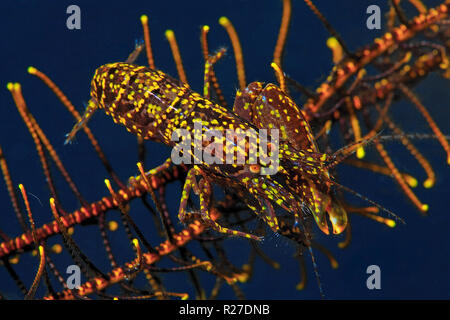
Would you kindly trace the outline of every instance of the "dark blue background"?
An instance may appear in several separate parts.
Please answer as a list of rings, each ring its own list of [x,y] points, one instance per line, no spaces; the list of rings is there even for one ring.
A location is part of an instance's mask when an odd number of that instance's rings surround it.
[[[202,87],[202,60],[199,37],[201,25],[208,24],[211,28],[209,39],[211,51],[224,45],[229,48],[228,54],[217,66],[217,74],[230,104],[237,87],[234,62],[228,37],[217,21],[223,14],[232,21],[239,34],[243,48],[248,81],[275,81],[270,66],[282,9],[281,1],[43,1],[1,1],[0,29],[1,37],[0,143],[8,160],[15,184],[24,183],[29,193],[34,216],[38,226],[52,219],[48,204],[49,194],[32,141],[6,89],[6,82],[20,82],[29,108],[47,134],[82,193],[91,202],[108,193],[102,181],[107,176],[85,136],[79,133],[75,144],[63,146],[64,136],[72,127],[73,120],[46,86],[25,71],[30,64],[45,72],[58,84],[81,112],[89,96],[90,80],[96,68],[105,63],[125,60],[142,34],[139,16],[148,14],[156,65],[167,73],[176,76],[176,71],[164,32],[168,28],[175,30],[190,85],[199,92]],[[317,252],[319,270],[327,299],[450,298],[450,247],[448,237],[450,222],[448,206],[450,170],[445,163],[445,153],[435,140],[418,141],[417,145],[430,161],[437,174],[437,185],[430,190],[417,187],[419,198],[430,205],[429,217],[422,217],[390,178],[344,166],[340,167],[341,182],[389,208],[407,221],[393,229],[353,215],[353,241],[348,249],[340,250],[336,245],[339,239],[325,238],[315,229],[320,242],[333,251],[341,266],[333,271],[324,256]],[[293,1],[293,19],[284,62],[285,71],[300,82],[314,89],[325,78],[332,66],[330,53],[325,44],[328,35],[319,22],[302,1]],[[292,257],[294,249],[287,241],[271,236],[262,245],[270,256],[281,263],[281,270],[274,270],[259,260],[252,281],[241,286],[247,297],[255,299],[295,299],[320,298],[308,256],[309,283],[305,291],[295,291],[299,279],[298,264]],[[319,7],[353,50],[369,42],[382,32],[366,30],[365,25],[367,5],[378,3],[385,13],[387,8],[385,1],[316,1]],[[99,112],[89,124],[115,169],[123,179],[136,173],[136,138]],[[449,101],[448,82],[432,75],[415,90],[445,133],[449,134]],[[97,227],[77,227],[75,238],[86,253],[104,270],[108,269]],[[431,132],[412,105],[399,102],[392,111],[397,122],[408,132]],[[12,237],[21,233],[4,187],[0,186],[0,228]],[[399,143],[390,143],[388,148],[399,169],[410,172],[422,182],[426,176]],[[366,267],[373,264],[380,265],[382,273],[382,290],[372,292],[366,288]],[[243,240],[231,239],[225,243],[233,262],[244,263],[249,247]],[[169,155],[169,149],[149,141],[147,167],[158,165]],[[68,30],[65,25],[67,16],[66,9],[70,4],[80,5],[82,15],[81,30]],[[121,263],[134,258],[124,234],[113,235],[112,240]],[[38,265],[36,259],[26,255],[16,269],[29,286]],[[188,281],[186,275],[167,275],[166,290],[192,293],[192,288],[182,283]],[[148,213],[136,205],[131,212],[151,239],[154,232]],[[10,297],[16,297],[17,290],[4,269],[0,267],[0,291]],[[55,175],[67,210],[76,209],[77,201],[70,193],[59,175]],[[168,202],[174,217],[178,203],[178,187],[169,188]],[[58,266],[63,270],[69,261],[63,254],[58,260]],[[233,297],[231,289],[223,287],[221,298]],[[203,282],[209,292],[214,283],[207,275]],[[364,204],[350,197],[355,204]],[[61,241],[53,238],[50,243]]]

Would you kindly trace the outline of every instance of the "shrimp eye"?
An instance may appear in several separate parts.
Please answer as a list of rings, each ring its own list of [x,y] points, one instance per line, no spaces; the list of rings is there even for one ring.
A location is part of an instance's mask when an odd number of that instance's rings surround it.
[[[250,165],[250,167],[249,168],[252,173],[259,173],[261,169],[260,165],[256,165],[258,164],[254,165]]]

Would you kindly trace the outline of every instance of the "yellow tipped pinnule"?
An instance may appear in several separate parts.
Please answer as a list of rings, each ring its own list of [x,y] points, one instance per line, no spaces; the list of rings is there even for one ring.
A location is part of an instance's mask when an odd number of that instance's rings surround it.
[[[413,188],[417,187],[418,183],[418,180],[415,178],[411,176],[408,176],[404,177],[406,181],[411,188]],[[424,181],[424,187],[425,185],[426,181],[425,183]]]
[[[185,294],[181,297],[181,300],[186,300],[190,297],[189,296],[187,293]]]
[[[421,210],[424,212],[427,212],[429,209],[429,205],[427,204],[422,204]]]
[[[331,37],[327,39],[326,44],[329,48],[335,48],[340,45],[339,44],[339,43],[335,37]]]
[[[20,260],[20,256],[18,255],[14,255],[16,256],[13,256],[9,258],[9,262],[12,264],[18,264]]]
[[[69,235],[73,235],[74,233],[74,229],[75,228],[72,227],[68,228],[67,232]]]
[[[339,242],[338,245],[339,248],[342,249],[346,247],[347,245],[347,243],[345,242]]]
[[[57,254],[60,254],[61,253],[63,249],[61,245],[60,244],[56,244],[54,245],[53,245],[51,249],[52,251],[53,252]]]
[[[365,151],[363,147],[359,147],[357,150],[356,154],[358,159],[361,159],[365,157]]]
[[[137,239],[135,238],[133,238],[132,243],[133,241],[133,245],[137,248],[139,245],[139,243]]]
[[[433,187],[434,185],[434,181],[431,179],[427,179],[423,184],[424,188],[428,188],[426,189]]]
[[[170,29],[169,29],[165,31],[165,34],[166,38],[171,39],[169,38],[174,38],[174,31]]]
[[[112,187],[109,179],[104,179],[104,182],[107,188],[110,190],[112,189]]]
[[[326,45],[331,49],[333,56],[333,61],[334,63],[338,63],[343,57],[343,49],[341,45],[338,40],[334,37],[331,37],[327,40]]]
[[[394,220],[390,219],[386,219],[385,224],[389,227],[394,228],[396,226],[396,222]]]
[[[27,69],[27,72],[31,74],[35,74],[37,71],[37,69],[35,67],[31,66],[30,65]]]
[[[249,264],[245,264],[243,265],[242,266],[242,270],[248,273],[251,269],[251,266]]]
[[[337,269],[339,267],[339,263],[335,260],[332,260],[331,262],[331,266],[333,269]]]
[[[201,28],[205,31],[208,32],[210,29],[211,28],[207,25],[205,25]]]
[[[13,87],[13,83],[9,82],[8,84],[7,82],[7,89],[10,91],[12,91]]]
[[[299,282],[301,283],[297,284],[296,289],[299,290],[303,290],[305,285],[305,283],[303,282]]]
[[[207,271],[210,271],[213,267],[212,263],[208,261],[205,261],[200,264],[203,265]]]
[[[282,75],[282,71],[279,65],[275,62],[271,62],[270,66],[273,68],[276,73]]]
[[[221,24],[223,26],[228,25],[230,22],[228,18],[224,16],[223,16],[219,18],[219,24]]]
[[[447,57],[445,56],[443,60],[440,64],[439,66],[441,69],[446,70],[449,66],[449,61]]]
[[[142,15],[141,15],[140,19],[142,23],[147,23],[148,21],[148,16],[144,14]]]
[[[250,277],[249,278],[249,273],[245,272],[241,272],[243,273],[237,274],[234,276],[237,278],[233,278],[234,282],[236,282],[236,280],[242,283],[244,283],[248,281]]]
[[[118,223],[115,221],[112,221],[108,222],[108,229],[111,231],[116,231],[118,228]]]

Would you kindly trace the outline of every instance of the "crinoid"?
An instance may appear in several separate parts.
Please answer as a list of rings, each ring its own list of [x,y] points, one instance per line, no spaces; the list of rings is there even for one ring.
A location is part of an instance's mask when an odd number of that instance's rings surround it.
[[[82,113],[82,102],[88,102],[89,85],[96,68],[110,62],[125,61],[133,49],[133,40],[138,38],[136,49],[144,51],[139,17],[147,11],[156,67],[168,74],[186,80],[195,91],[202,92],[204,59],[200,50],[199,33],[208,38],[210,53],[226,45],[228,52],[213,68],[223,94],[218,94],[212,81],[213,100],[231,107],[237,90],[252,81],[278,82],[271,68],[283,4],[285,14],[290,1],[257,4],[248,2],[221,2],[197,1],[188,3],[143,5],[139,2],[81,4],[81,30],[66,29],[66,8],[61,5],[20,8],[10,5],[1,12],[10,12],[2,21],[6,26],[8,47],[3,50],[5,65],[2,75],[3,82],[18,81],[22,85],[11,83],[0,93],[2,113],[0,129],[1,161],[4,170],[6,158],[13,183],[0,190],[3,215],[0,220],[2,261],[0,294],[6,298],[178,298],[318,298],[317,288],[312,283],[301,294],[295,289],[306,286],[299,276],[299,263],[291,257],[298,246],[274,234],[256,219],[240,200],[232,196],[224,197],[220,187],[211,215],[226,225],[246,232],[267,235],[263,244],[216,233],[197,221],[180,225],[177,214],[186,168],[162,168],[153,178],[143,179],[135,162],[143,160],[145,170],[161,165],[170,154],[170,149],[160,144],[148,143],[145,150],[137,146],[143,144],[99,114],[89,125],[104,154],[103,164],[86,135],[80,132],[72,144],[64,147],[64,138],[75,121],[48,88],[36,79],[25,75],[25,69],[37,76],[37,68],[51,77]],[[353,241],[345,250],[334,249],[337,243],[349,244],[346,235],[325,235],[312,223],[318,271],[326,296],[336,298],[368,298],[443,297],[447,295],[448,263],[442,253],[449,251],[446,234],[449,224],[446,215],[449,172],[437,139],[413,140],[434,169],[436,176],[433,189],[417,191],[418,196],[429,204],[429,219],[411,213],[416,210],[386,175],[375,174],[371,171],[355,169],[358,159],[348,161],[352,166],[337,166],[337,181],[376,201],[406,220],[407,224],[392,229],[351,214]],[[324,44],[329,35],[304,2],[294,2],[289,35],[281,62],[281,45],[275,59],[287,74],[288,89],[299,105],[311,106],[318,93],[301,87],[302,97],[296,93],[294,79],[310,88],[320,87],[338,73],[333,58]],[[357,117],[375,122],[380,117],[370,95],[381,89],[371,82],[365,87],[362,81],[353,87],[371,103],[366,117],[363,110],[346,106],[345,112],[335,106],[346,93],[338,90],[322,111],[309,112],[313,133],[320,136],[320,149],[329,152],[358,139],[350,109]],[[396,78],[399,64],[420,61],[420,56],[431,54],[437,62],[442,53],[413,47],[412,60],[397,52],[380,61],[380,70],[370,70],[372,75],[380,72],[411,89],[413,83],[415,92],[445,134],[449,114],[445,104],[450,98],[445,88],[447,80],[434,76],[444,72],[438,65],[409,81]],[[384,35],[388,27],[383,21],[381,30],[368,30],[366,26],[368,1],[348,1],[338,4],[314,4],[341,35],[352,52]],[[395,123],[407,133],[431,133],[422,117],[412,114],[396,91],[391,109]],[[408,154],[399,142],[384,142],[400,172],[407,172],[420,178],[421,166]],[[220,25],[232,22],[240,38],[245,66],[245,80],[237,80],[233,54],[236,50],[217,21],[220,16]],[[69,265],[79,265],[82,273],[82,291],[65,289]],[[366,288],[367,268],[371,265],[381,266],[382,290],[370,290]],[[21,110],[31,128],[31,136],[15,109],[9,92],[18,93],[21,88],[29,110]],[[164,32],[169,39],[175,33],[185,70],[185,77],[173,63],[172,52],[164,39]],[[44,250],[34,247],[33,223],[41,240],[44,233],[64,233],[47,238]],[[336,197],[355,207],[370,205],[338,191]],[[73,182],[72,188],[53,160],[56,153]],[[418,15],[417,9],[406,0],[401,2],[408,18]],[[371,142],[365,148],[367,162],[376,162],[375,148]],[[45,257],[46,266],[37,289],[32,283]],[[435,36],[436,28],[429,26],[428,41],[442,41],[444,36]],[[370,207],[362,214],[379,220],[383,214]],[[26,232],[15,249],[4,244],[22,233]],[[336,270],[330,268],[330,250],[341,266]],[[307,250],[303,256],[295,255],[301,266],[310,261]],[[380,2],[381,13],[393,10],[386,1]],[[20,207],[23,216],[16,219],[13,206]],[[142,53],[136,64],[149,65]],[[17,203],[12,206],[8,193],[16,194]],[[45,148],[47,137],[56,152]],[[427,8],[438,6],[441,2],[429,1]],[[387,96],[383,96],[377,102],[383,108]],[[34,119],[45,132],[46,137],[38,131]],[[328,120],[332,123],[330,132],[324,131]],[[118,192],[129,183],[129,193]],[[308,267],[310,278],[314,279],[313,268]],[[74,196],[74,185],[82,197]],[[340,127],[345,139],[337,137]],[[422,34],[411,40],[423,41]],[[34,141],[41,156],[36,157]],[[332,268],[337,266],[337,261],[331,258]],[[30,206],[31,220],[24,202]],[[449,22],[442,18],[442,29]],[[198,207],[193,199],[191,208]],[[388,176],[394,172],[385,168]],[[63,213],[73,213],[73,219]],[[336,117],[334,111],[343,111]]]

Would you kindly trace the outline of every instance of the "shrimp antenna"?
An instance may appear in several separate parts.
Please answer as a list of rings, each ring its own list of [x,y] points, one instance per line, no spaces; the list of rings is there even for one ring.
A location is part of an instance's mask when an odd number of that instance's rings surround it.
[[[375,206],[380,210],[385,212],[396,220],[402,222],[400,223],[406,224],[404,220],[391,211],[389,209],[385,208],[376,202],[357,192],[350,188],[340,184],[332,180],[328,180],[338,188],[348,192],[348,193],[352,194],[361,199]]]
[[[316,262],[314,253],[313,252],[311,244],[310,246],[309,244],[308,248],[311,258],[315,275],[318,285],[320,294],[322,299],[325,299],[325,295],[324,294],[322,285]]]
[[[307,246],[310,254],[314,272],[317,282],[319,290],[321,297],[321,299],[325,299],[325,297],[320,277],[318,270],[318,267],[316,261],[315,256],[312,249],[312,244],[309,240],[307,245],[305,242],[302,243],[306,246]],[[302,211],[307,214],[312,215],[312,212],[311,212],[309,207],[302,205],[301,208]],[[303,228],[306,237],[307,236],[311,234],[307,231],[306,225],[305,225],[302,220],[301,224]],[[295,225],[297,225],[297,222],[295,222]]]
[[[380,131],[380,132],[371,137],[354,142],[347,145],[341,148],[335,152],[333,153],[332,158],[333,160],[325,167],[326,171],[334,167],[356,152],[356,150],[360,147],[365,146],[375,140],[380,141],[380,137],[383,130]]]

